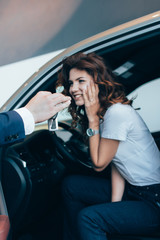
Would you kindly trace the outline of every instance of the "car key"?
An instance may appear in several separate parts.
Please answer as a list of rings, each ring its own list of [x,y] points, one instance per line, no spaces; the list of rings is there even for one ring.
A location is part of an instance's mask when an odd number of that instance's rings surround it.
[[[53,116],[53,117],[48,120],[48,130],[50,131],[54,131],[58,130],[58,118],[57,120],[58,113]]]

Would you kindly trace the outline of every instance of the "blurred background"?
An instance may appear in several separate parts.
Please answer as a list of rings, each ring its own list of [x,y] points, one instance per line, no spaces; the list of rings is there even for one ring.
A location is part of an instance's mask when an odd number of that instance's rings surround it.
[[[86,38],[106,30],[110,28],[150,13],[160,10],[160,0],[0,0],[0,66],[1,66],[34,57],[68,47]]]

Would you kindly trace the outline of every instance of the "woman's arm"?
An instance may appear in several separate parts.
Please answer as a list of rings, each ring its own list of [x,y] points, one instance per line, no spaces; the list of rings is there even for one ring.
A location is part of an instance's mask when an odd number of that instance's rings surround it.
[[[125,185],[125,181],[124,179],[113,164],[112,163],[111,171],[112,187],[112,196],[111,201],[114,202],[121,201],[124,191]]]
[[[90,149],[90,153],[93,164],[93,168],[97,171],[101,171],[105,169],[109,164],[111,162],[117,151],[119,143],[119,141],[110,139],[102,138],[100,138],[99,134],[91,137],[90,136],[89,143]]]
[[[93,167],[96,171],[101,171],[107,167],[110,162],[111,162],[117,151],[119,143],[119,141],[117,140],[108,139],[104,138],[100,138],[100,134],[97,134],[89,138],[89,143],[91,159],[92,159]],[[91,83],[87,90],[83,92],[83,95],[85,104],[85,108],[89,123],[89,128],[91,128],[95,130],[99,130],[99,118],[97,115],[100,106],[99,104],[99,100],[98,96],[99,90],[97,85],[93,83]]]

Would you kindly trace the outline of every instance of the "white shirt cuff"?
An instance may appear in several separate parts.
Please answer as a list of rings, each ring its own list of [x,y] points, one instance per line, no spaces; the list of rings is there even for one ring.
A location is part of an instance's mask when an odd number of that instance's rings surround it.
[[[32,114],[27,108],[23,107],[23,108],[16,109],[15,111],[20,115],[22,119],[24,124],[25,134],[25,135],[29,135],[30,134],[34,131],[35,125],[35,123],[34,118]]]

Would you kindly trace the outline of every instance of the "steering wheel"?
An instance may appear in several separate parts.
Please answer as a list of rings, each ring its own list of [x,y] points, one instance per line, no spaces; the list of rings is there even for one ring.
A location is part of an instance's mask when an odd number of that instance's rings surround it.
[[[85,166],[89,168],[92,168],[92,164],[90,158],[88,148],[83,142],[83,137],[81,133],[77,130],[75,129],[71,129],[71,128],[68,124],[63,122],[59,122],[58,124],[62,129],[71,133],[71,136],[68,141],[65,142],[62,138],[58,137],[58,135],[55,131],[53,134],[51,134],[54,145],[56,147],[57,153],[57,154],[60,158],[65,160],[65,163],[67,159],[69,162],[76,163],[78,162]]]

